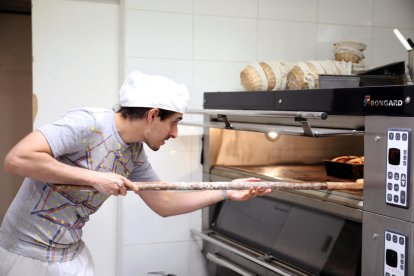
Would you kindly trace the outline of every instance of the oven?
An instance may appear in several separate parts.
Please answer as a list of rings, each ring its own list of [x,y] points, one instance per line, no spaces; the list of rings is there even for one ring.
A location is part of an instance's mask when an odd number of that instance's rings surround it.
[[[412,131],[414,127],[414,85],[370,87],[261,92],[205,92],[204,97],[204,110],[190,112],[204,114],[203,159],[203,181],[229,181],[236,178],[255,177],[271,181],[350,181],[326,174],[323,161],[344,155],[365,156],[364,174],[364,191],[323,191],[275,190],[271,194],[244,202],[226,201],[203,209],[202,231],[192,231],[193,235],[202,240],[202,250],[208,264],[208,275],[414,275],[413,247],[409,245],[414,237],[411,179]]]

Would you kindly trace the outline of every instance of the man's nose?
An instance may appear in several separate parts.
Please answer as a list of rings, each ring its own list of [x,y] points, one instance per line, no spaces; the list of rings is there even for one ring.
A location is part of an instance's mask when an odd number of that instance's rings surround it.
[[[170,136],[170,138],[177,138],[178,134],[178,128],[176,127],[171,131]]]

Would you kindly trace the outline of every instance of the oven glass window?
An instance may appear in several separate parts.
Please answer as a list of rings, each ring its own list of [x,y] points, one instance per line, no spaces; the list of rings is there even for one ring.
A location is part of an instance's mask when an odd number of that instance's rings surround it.
[[[278,260],[316,275],[357,275],[360,263],[362,236],[362,228],[360,223],[352,222],[345,219],[293,204],[264,197],[258,197],[245,202],[225,201],[213,226],[215,231],[248,246],[270,254]]]

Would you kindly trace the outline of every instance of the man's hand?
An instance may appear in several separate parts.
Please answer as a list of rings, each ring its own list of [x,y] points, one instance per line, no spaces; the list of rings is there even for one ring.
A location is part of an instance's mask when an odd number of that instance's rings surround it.
[[[138,187],[132,182],[125,177],[115,173],[107,172],[95,172],[95,177],[93,181],[94,185],[92,186],[98,191],[107,195],[121,195],[125,196],[127,193],[126,187],[129,187],[133,192],[138,192]]]
[[[256,189],[252,187],[248,190],[227,190],[227,197],[229,200],[244,201],[248,200],[253,197],[260,196],[270,193],[273,189],[260,188]],[[261,179],[252,177],[252,178],[235,179],[232,182],[238,183],[236,182],[257,182],[261,181]]]

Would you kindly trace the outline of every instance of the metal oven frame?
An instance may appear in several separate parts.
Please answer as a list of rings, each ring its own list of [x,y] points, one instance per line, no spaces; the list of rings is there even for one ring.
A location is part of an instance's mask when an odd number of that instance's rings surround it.
[[[210,162],[209,149],[211,142],[208,134],[210,128],[219,128],[260,132],[276,131],[286,135],[300,135],[314,137],[337,136],[364,136],[364,153],[366,162],[364,170],[364,188],[363,201],[359,198],[345,198],[335,193],[321,194],[317,191],[290,192],[286,191],[279,191],[271,196],[281,200],[307,206],[361,223],[363,227],[362,244],[361,275],[386,275],[384,265],[387,260],[385,240],[386,231],[394,232],[406,237],[408,242],[403,272],[395,275],[414,275],[414,249],[411,242],[414,238],[414,209],[411,204],[406,208],[399,208],[385,203],[387,154],[387,129],[400,128],[414,130],[414,95],[414,86],[391,86],[389,87],[372,87],[341,89],[330,89],[329,93],[320,90],[310,91],[277,91],[266,95],[258,100],[253,98],[258,96],[251,93],[244,95],[235,93],[212,93],[205,98],[204,110],[200,111],[194,110],[189,113],[204,113],[204,121],[201,125],[205,128],[203,137],[204,151],[203,178],[207,181],[220,181],[234,179],[245,175],[223,168],[214,168]],[[213,245],[229,252],[229,258],[248,260],[249,266],[256,267],[253,271],[262,271],[261,275],[310,275],[301,271],[245,248],[241,250],[239,245],[210,233],[212,216],[217,206],[203,209],[202,232],[192,231],[195,236],[202,238],[207,260],[211,263],[226,267],[238,275],[252,275],[256,274],[206,250]],[[297,107],[297,94],[306,107]],[[413,199],[414,189],[410,189],[407,197]],[[239,103],[234,106],[230,103],[237,96]],[[410,161],[408,171],[410,175],[414,168]],[[414,154],[412,147],[409,156]],[[326,200],[317,200],[322,196]],[[412,186],[412,181],[406,185]],[[245,176],[252,176],[247,172]],[[410,139],[414,139],[411,134]]]

